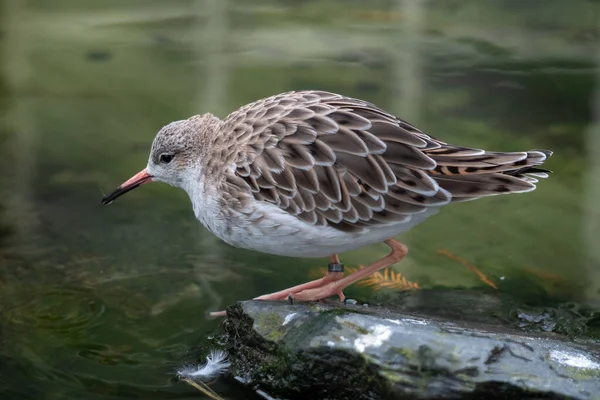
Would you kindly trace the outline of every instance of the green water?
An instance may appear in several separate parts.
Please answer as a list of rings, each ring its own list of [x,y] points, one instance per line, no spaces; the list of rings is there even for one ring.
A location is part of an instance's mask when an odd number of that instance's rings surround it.
[[[527,304],[561,307],[566,304],[593,310],[600,310],[600,142],[599,3],[591,0],[542,1],[368,1],[330,0],[319,1],[231,0],[0,0],[0,319],[0,396],[4,399],[194,399],[201,394],[174,377],[175,368],[204,354],[212,344],[207,339],[220,322],[206,317],[206,312],[317,277],[326,260],[284,258],[235,249],[214,238],[195,220],[186,193],[160,184],[144,186],[108,207],[99,205],[101,196],[144,167],[152,138],[165,123],[209,111],[222,117],[247,102],[282,91],[313,88],[333,91],[372,101],[445,141],[494,150],[552,149],[556,153],[546,165],[556,172],[533,193],[492,198],[448,206],[440,213],[400,238],[410,246],[409,257],[393,269],[428,290],[443,287],[491,289],[459,262],[438,253],[443,248],[473,264],[502,291]],[[388,252],[383,244],[342,255],[347,266],[365,265]],[[395,301],[395,290],[374,290],[356,285],[347,291],[348,296],[370,302]],[[217,382],[212,388],[231,398],[247,398],[230,382]]]

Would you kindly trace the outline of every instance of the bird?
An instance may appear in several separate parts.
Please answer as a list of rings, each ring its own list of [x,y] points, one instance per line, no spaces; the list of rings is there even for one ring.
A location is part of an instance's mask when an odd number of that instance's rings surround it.
[[[121,195],[149,182],[163,182],[182,189],[189,195],[195,216],[211,233],[232,246],[280,256],[322,258],[329,257],[328,271],[322,278],[255,298],[259,300],[285,300],[316,301],[337,295],[343,302],[345,289],[353,283],[402,260],[408,252],[407,246],[395,237],[427,219],[445,205],[495,195],[535,191],[538,178],[547,178],[551,171],[540,167],[553,153],[548,150],[498,152],[449,144],[436,138],[369,102],[326,91],[300,90],[273,95],[243,106],[222,119],[208,113],[173,122],[161,128],[154,138],[146,167],[101,200],[108,205]],[[387,244],[391,250],[388,255],[346,277],[338,254],[380,242]]]

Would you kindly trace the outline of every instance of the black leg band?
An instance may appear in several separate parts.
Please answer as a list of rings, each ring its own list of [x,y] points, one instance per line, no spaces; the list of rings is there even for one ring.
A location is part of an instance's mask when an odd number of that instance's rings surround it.
[[[344,272],[344,264],[342,263],[329,263],[328,266],[328,272],[332,273],[333,272]]]

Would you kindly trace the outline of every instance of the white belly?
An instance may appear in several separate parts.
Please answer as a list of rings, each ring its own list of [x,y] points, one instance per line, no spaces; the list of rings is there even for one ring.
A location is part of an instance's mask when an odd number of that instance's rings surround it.
[[[318,227],[308,224],[285,212],[277,206],[262,202],[255,202],[252,215],[238,214],[226,221],[209,221],[204,218],[198,218],[210,231],[223,240],[233,246],[271,254],[295,257],[323,257],[348,251],[379,242],[404,232],[422,221],[436,212],[433,208],[425,213],[415,214],[410,221],[399,224],[382,226],[371,228],[360,233],[346,233],[330,227]]]

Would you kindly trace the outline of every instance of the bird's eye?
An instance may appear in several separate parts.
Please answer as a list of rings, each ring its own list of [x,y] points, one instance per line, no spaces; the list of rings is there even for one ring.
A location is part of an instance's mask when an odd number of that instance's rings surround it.
[[[160,162],[166,164],[170,163],[174,157],[174,155],[170,154],[161,154],[159,158]]]

